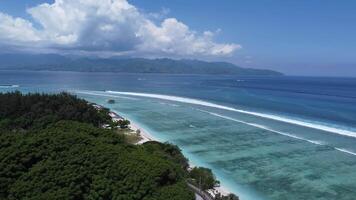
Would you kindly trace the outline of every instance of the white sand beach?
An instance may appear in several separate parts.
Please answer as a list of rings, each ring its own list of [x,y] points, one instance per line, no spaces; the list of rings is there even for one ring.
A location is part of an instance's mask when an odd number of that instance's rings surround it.
[[[140,136],[142,139],[138,142],[135,144],[142,144],[149,141],[157,141],[149,132],[139,126],[135,123],[130,120],[130,129],[136,132],[139,131],[140,135]]]

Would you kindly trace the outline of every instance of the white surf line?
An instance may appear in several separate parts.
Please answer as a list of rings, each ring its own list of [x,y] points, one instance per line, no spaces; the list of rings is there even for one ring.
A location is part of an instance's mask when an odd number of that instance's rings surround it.
[[[248,125],[265,130],[276,133],[282,135],[290,137],[296,139],[306,141],[313,144],[319,145],[323,145],[330,146],[321,142],[307,139],[290,134],[271,129],[265,126],[257,124],[247,122],[239,120],[226,116],[211,112],[199,109],[196,110],[198,110],[212,115],[218,117],[229,120],[241,123]],[[342,148],[340,148],[329,146],[331,147],[338,151],[356,156],[356,153]]]
[[[146,97],[166,100],[178,102],[191,104],[209,107],[236,112],[242,113],[264,118],[296,125],[310,128],[324,131],[337,134],[356,138],[356,132],[351,131],[332,127],[318,124],[314,124],[309,122],[305,122],[297,120],[274,115],[255,112],[238,109],[226,106],[208,102],[201,100],[182,97],[156,94],[144,93],[126,92],[110,91],[106,91],[107,93],[132,96]]]
[[[138,100],[135,98],[127,97],[114,95],[102,94],[97,92],[81,91],[74,91],[74,93],[84,94],[98,96],[110,97],[115,98],[127,99],[132,100]]]
[[[334,147],[336,150],[346,153],[353,155],[355,155],[356,157],[356,153],[342,148],[338,148]]]
[[[306,141],[311,143],[319,145],[323,145],[323,144],[317,141],[309,140],[295,135],[279,131],[271,129],[271,128],[261,125],[253,123],[251,123],[243,121],[233,118],[215,113],[199,109],[198,109],[199,111],[207,113],[211,115],[225,119],[236,122],[241,123],[258,128],[260,129],[269,131],[275,133],[285,136],[300,140]]]
[[[21,87],[19,85],[0,85],[0,88],[14,88]]]

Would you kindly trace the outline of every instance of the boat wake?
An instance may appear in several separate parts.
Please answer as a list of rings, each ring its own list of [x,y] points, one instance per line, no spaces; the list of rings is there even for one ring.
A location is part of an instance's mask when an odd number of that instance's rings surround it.
[[[131,96],[144,97],[153,98],[171,101],[190,104],[208,107],[235,112],[246,114],[267,119],[269,119],[282,122],[300,126],[319,130],[327,132],[356,138],[356,132],[348,130],[327,126],[325,125],[312,123],[280,116],[275,115],[250,111],[243,110],[218,104],[205,101],[202,100],[183,97],[157,94],[143,93],[128,92],[110,91],[106,91],[106,93],[113,94],[123,95],[127,96]]]

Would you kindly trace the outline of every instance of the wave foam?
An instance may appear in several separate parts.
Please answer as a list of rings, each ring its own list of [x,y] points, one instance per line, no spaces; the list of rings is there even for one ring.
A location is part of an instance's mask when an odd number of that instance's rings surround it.
[[[337,134],[356,138],[356,132],[351,131],[328,126],[324,125],[307,122],[302,121],[279,116],[275,115],[255,112],[238,109],[205,101],[201,100],[183,97],[165,95],[145,93],[126,92],[110,91],[106,91],[107,93],[123,95],[143,97],[153,98],[166,100],[178,102],[210,107],[230,111],[251,115],[263,118],[287,123],[291,124],[310,128],[324,131]]]
[[[0,85],[0,88],[17,88],[21,86],[18,85]]]
[[[199,109],[196,110],[198,110],[212,115],[215,116],[233,121],[241,123],[248,125],[265,130],[282,135],[296,139],[305,141],[313,144],[320,145],[326,145],[325,143],[321,141],[317,141],[311,140],[297,136],[287,133],[271,129],[271,128],[261,125],[247,122],[236,119],[226,116],[211,112]],[[351,154],[356,156],[356,153],[345,149],[333,147],[336,150],[345,153]]]
[[[160,102],[159,103],[159,104],[164,105],[166,105],[174,107],[179,107],[179,105],[170,103]]]
[[[285,136],[300,140],[306,141],[311,143],[320,145],[322,144],[315,141],[309,140],[302,137],[297,136],[292,134],[279,131],[275,130],[265,126],[259,124],[251,123],[240,120],[226,116],[211,112],[202,110],[199,111],[201,111],[212,115],[218,117],[232,121],[238,122],[241,123],[258,128],[264,130],[279,134]]]
[[[356,157],[356,153],[342,148],[337,148],[335,147],[336,150],[346,153],[353,155],[355,155]]]
[[[101,96],[108,97],[117,98],[128,99],[133,100],[137,100],[137,99],[129,97],[125,97],[113,95],[103,94],[98,92],[84,91],[74,91],[74,93],[84,94],[88,95]]]

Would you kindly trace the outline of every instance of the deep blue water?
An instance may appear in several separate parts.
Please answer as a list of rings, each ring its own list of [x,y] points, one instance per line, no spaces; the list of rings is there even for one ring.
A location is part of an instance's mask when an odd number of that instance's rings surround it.
[[[49,92],[70,91],[88,100],[105,105],[136,122],[149,131],[158,139],[179,145],[193,163],[212,168],[224,185],[245,199],[330,199],[347,200],[356,199],[356,78],[281,77],[252,77],[189,75],[127,74],[59,72],[34,72],[0,71],[0,85],[19,85],[19,87],[0,87],[0,91]],[[108,98],[115,98],[118,103],[111,105],[105,104]]]

